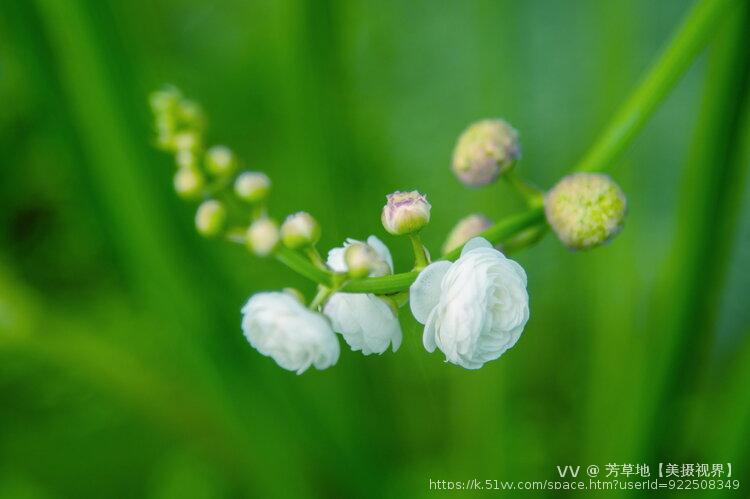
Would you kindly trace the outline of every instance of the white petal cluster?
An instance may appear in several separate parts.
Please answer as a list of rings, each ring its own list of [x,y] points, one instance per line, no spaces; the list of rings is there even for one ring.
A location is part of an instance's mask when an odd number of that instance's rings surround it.
[[[361,351],[366,355],[374,353],[381,354],[391,346],[394,353],[399,347],[402,340],[402,333],[396,313],[387,302],[373,294],[336,293],[329,299],[323,311],[331,320],[334,330],[342,335],[349,346],[355,351]],[[370,236],[366,242],[381,258],[380,264],[375,266],[371,272],[370,276],[381,276],[393,273],[393,264],[391,255],[387,247],[376,236]],[[326,263],[336,272],[346,272],[347,268],[344,259],[344,251],[348,246],[360,242],[349,238],[342,247],[331,249]]]
[[[340,351],[339,344],[326,318],[320,314],[310,311],[289,294],[281,292],[262,292],[252,296],[242,309],[243,316],[242,327],[245,336],[252,346],[262,354],[273,358],[280,367],[301,374],[312,365],[318,369],[328,368],[337,362]]]
[[[469,369],[478,369],[486,362],[496,359],[517,342],[529,317],[529,311],[526,274],[520,265],[506,257],[483,238],[474,238],[466,244],[459,259],[453,263],[446,261],[435,262],[424,269],[410,289],[411,309],[416,319],[425,326],[423,337],[424,346],[430,353],[438,347],[445,355],[447,361]]]

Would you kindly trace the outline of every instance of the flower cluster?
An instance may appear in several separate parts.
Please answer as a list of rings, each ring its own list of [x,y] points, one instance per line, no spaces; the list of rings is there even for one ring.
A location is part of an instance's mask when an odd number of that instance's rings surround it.
[[[610,178],[599,174],[568,175],[546,194],[521,180],[513,170],[521,151],[518,132],[503,119],[483,120],[469,126],[460,136],[454,150],[451,167],[459,180],[469,188],[487,185],[502,177],[527,200],[529,211],[522,224],[501,221],[495,224],[483,214],[475,213],[462,218],[449,233],[442,248],[445,256],[433,262],[419,235],[430,222],[431,206],[425,195],[417,191],[398,191],[388,194],[380,215],[384,230],[393,235],[408,237],[415,256],[412,270],[397,275],[389,248],[374,234],[364,240],[348,239],[341,246],[329,250],[325,260],[316,248],[321,236],[321,224],[307,212],[290,213],[281,225],[268,215],[267,203],[272,182],[265,173],[245,169],[233,151],[222,144],[204,148],[205,119],[199,107],[171,86],[151,95],[158,146],[175,155],[174,189],[181,198],[199,201],[195,216],[196,230],[205,237],[219,237],[244,245],[258,257],[272,257],[317,283],[317,292],[307,305],[301,292],[291,289],[261,292],[250,297],[242,309],[242,329],[250,345],[285,369],[301,373],[310,367],[323,370],[335,364],[340,354],[339,334],[351,350],[367,355],[399,350],[403,337],[398,310],[407,303],[415,319],[424,326],[422,341],[428,353],[440,349],[446,361],[468,369],[477,369],[501,356],[518,341],[529,318],[529,299],[525,270],[500,249],[518,249],[536,242],[548,223],[562,242],[571,249],[588,249],[609,241],[622,227],[626,204],[622,191]],[[543,205],[546,221],[535,216]]]

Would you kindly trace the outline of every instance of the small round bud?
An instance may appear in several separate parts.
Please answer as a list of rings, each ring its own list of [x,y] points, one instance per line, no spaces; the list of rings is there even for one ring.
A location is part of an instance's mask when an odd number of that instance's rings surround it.
[[[252,252],[259,256],[267,256],[273,252],[279,242],[280,236],[278,226],[276,222],[269,218],[264,217],[256,220],[252,223],[248,229],[246,238],[248,247]]]
[[[471,214],[458,222],[450,232],[443,246],[442,250],[444,254],[449,252],[459,247],[471,239],[477,236],[492,225],[492,220],[481,214]]]
[[[585,250],[607,242],[621,230],[626,212],[626,198],[619,186],[607,175],[591,173],[576,173],[565,177],[548,192],[545,198],[545,211],[548,222],[560,240],[570,249]]]
[[[388,232],[394,235],[402,235],[417,232],[429,223],[431,206],[425,196],[416,191],[406,192],[397,191],[387,196],[387,202],[383,209],[381,216],[381,220],[384,227]]]
[[[189,167],[187,168],[179,168],[176,173],[173,180],[176,193],[181,197],[185,199],[193,199],[201,194],[204,184],[204,179],[199,171]]]
[[[281,238],[284,245],[291,249],[297,249],[313,245],[318,242],[321,234],[321,230],[319,224],[309,213],[301,211],[288,216],[282,225],[281,230]]]
[[[349,275],[354,278],[360,278],[367,277],[375,267],[381,264],[382,260],[375,250],[367,244],[359,242],[355,242],[346,247],[344,251],[344,259]]]
[[[185,131],[177,133],[171,137],[171,141],[170,145],[173,150],[178,151],[186,150],[193,151],[198,149],[201,141],[198,133],[194,131]]]
[[[205,119],[202,108],[196,103],[186,99],[181,100],[177,109],[178,117],[185,126],[192,128],[202,129],[205,124]]]
[[[220,233],[224,226],[227,215],[226,210],[223,204],[216,200],[206,200],[198,208],[195,219],[196,228],[201,235],[208,237],[214,236]]]
[[[501,119],[487,119],[475,123],[469,126],[460,136],[453,152],[452,168],[459,180],[467,186],[474,187],[486,185],[496,180],[498,176],[510,169],[521,154],[518,132],[505,121]]]
[[[181,97],[180,92],[174,87],[169,86],[160,90],[152,92],[149,96],[149,100],[153,113],[157,115],[170,114],[174,112],[180,103]]]
[[[198,169],[198,164],[196,154],[192,150],[186,149],[181,149],[176,152],[175,157],[175,161],[178,167],[178,168],[191,169]]]
[[[210,148],[206,151],[206,167],[209,172],[216,176],[227,176],[235,171],[236,165],[236,159],[232,151],[226,146],[217,145]]]
[[[271,182],[268,176],[260,172],[244,172],[237,177],[234,186],[235,194],[242,200],[251,203],[255,203],[264,199],[270,190]]]

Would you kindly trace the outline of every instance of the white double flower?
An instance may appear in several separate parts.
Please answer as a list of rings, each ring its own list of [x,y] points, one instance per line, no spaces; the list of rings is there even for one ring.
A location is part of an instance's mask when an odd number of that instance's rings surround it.
[[[365,356],[374,353],[381,354],[391,346],[394,353],[399,347],[402,340],[402,331],[394,309],[384,300],[373,294],[336,293],[329,299],[322,312],[331,319],[334,330],[342,335],[353,351],[361,351]],[[380,256],[381,262],[373,268],[369,276],[381,276],[393,273],[393,261],[388,249],[376,236],[370,236],[366,242]],[[345,242],[343,247],[335,248],[329,251],[327,265],[337,272],[346,272],[347,268],[344,259],[344,251],[349,245],[359,242],[351,239]]]
[[[328,321],[320,314],[309,310],[289,294],[281,292],[262,292],[252,296],[242,309],[243,316],[242,327],[245,336],[252,346],[262,354],[271,357],[283,368],[301,374],[312,365],[318,369],[328,368],[337,362],[340,351],[339,343]]]
[[[469,369],[478,369],[486,362],[496,359],[517,342],[529,317],[529,311],[526,274],[520,265],[506,257],[485,239],[477,237],[466,243],[460,257],[456,262],[438,261],[426,267],[411,286],[410,293],[411,310],[415,318],[424,325],[423,342],[426,349],[432,353],[438,347],[445,355],[447,361]]]

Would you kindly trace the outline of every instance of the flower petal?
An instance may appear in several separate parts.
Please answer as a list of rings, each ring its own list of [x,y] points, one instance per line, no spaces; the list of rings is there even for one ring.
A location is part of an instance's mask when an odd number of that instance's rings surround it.
[[[373,248],[378,254],[389,266],[392,273],[394,270],[394,266],[391,254],[388,248],[380,239],[373,235],[372,235],[367,238],[367,244]]]
[[[461,256],[463,256],[470,251],[477,248],[492,248],[492,244],[485,239],[481,237],[475,237],[466,242],[461,252]]]
[[[442,279],[451,266],[451,262],[442,260],[429,265],[421,272],[410,288],[410,305],[412,313],[418,322],[425,324],[431,312],[440,300],[441,286]]]

